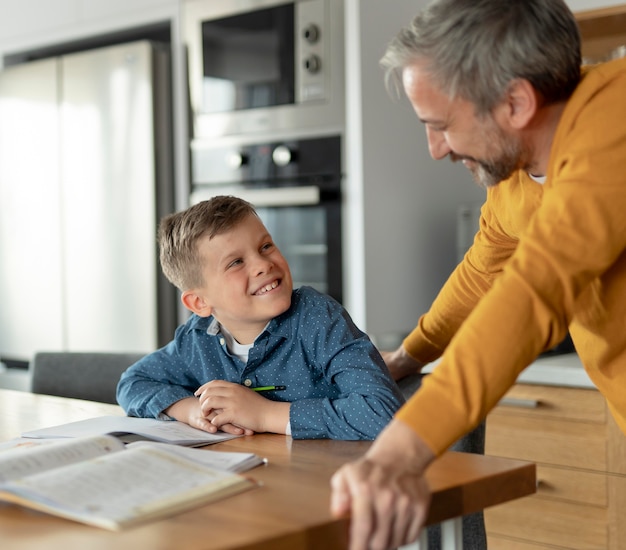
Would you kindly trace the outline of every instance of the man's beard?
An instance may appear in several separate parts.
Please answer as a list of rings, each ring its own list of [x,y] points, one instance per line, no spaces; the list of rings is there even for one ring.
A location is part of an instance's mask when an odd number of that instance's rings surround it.
[[[525,165],[526,152],[520,141],[506,135],[494,123],[483,135],[484,143],[492,143],[491,148],[496,150],[493,157],[485,159],[479,159],[451,154],[451,161],[466,160],[472,162],[465,165],[471,173],[476,183],[482,188],[487,189],[496,185],[502,181],[511,177],[513,173]]]

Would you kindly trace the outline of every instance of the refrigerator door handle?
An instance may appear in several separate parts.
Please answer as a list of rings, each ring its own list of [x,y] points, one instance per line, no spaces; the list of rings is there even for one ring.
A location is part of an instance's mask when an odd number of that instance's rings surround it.
[[[241,187],[214,187],[195,190],[191,195],[191,203],[196,204],[202,201],[218,195],[229,195],[236,196],[245,200],[258,207],[297,206],[316,205],[320,203],[320,188],[317,186],[296,186],[294,187],[266,188],[267,189],[249,189]]]

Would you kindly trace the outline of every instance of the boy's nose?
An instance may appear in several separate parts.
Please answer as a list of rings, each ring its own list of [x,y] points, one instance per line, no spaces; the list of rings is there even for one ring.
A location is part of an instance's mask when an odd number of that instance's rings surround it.
[[[257,276],[266,273],[272,269],[273,264],[268,258],[264,257],[260,257],[255,266],[255,269]]]

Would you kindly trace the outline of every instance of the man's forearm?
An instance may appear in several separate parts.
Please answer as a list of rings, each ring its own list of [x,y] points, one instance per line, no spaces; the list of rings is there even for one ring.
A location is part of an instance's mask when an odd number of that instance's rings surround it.
[[[378,437],[367,452],[365,458],[383,466],[391,466],[407,474],[422,474],[434,459],[435,455],[422,439],[404,422],[397,420],[393,420]]]

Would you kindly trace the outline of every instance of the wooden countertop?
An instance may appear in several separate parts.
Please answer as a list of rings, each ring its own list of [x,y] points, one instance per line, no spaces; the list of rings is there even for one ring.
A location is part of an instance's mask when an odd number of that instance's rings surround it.
[[[172,517],[119,532],[110,532],[49,516],[37,514],[16,506],[0,505],[0,529],[3,545],[12,549],[40,549],[45,542],[46,550],[65,550],[88,548],[92,550],[184,549],[195,550],[237,548],[275,550],[313,549],[322,548],[329,550],[346,548],[348,519],[333,519],[329,511],[330,488],[329,479],[340,465],[363,454],[371,443],[327,440],[294,440],[290,437],[272,434],[259,434],[212,445],[206,449],[254,452],[267,458],[268,464],[249,471],[248,475],[261,483],[258,488]],[[446,453],[429,468],[427,476],[433,495],[428,523],[432,524],[530,494],[535,491],[535,465],[527,462],[461,453]],[[28,430],[101,415],[124,413],[118,406],[0,389],[0,440],[11,439]]]

